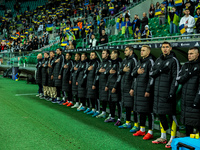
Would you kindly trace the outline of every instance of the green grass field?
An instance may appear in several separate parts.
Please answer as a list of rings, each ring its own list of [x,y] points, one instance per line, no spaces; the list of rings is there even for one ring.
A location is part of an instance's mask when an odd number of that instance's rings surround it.
[[[89,150],[90,149],[100,150],[104,149],[109,150],[146,150],[159,150],[166,149],[163,144],[154,145],[149,141],[145,141],[140,137],[134,137],[129,131],[129,129],[119,129],[112,124],[114,123],[104,123],[104,119],[97,119],[85,114],[82,112],[78,112],[74,109],[69,108],[40,99],[32,94],[37,92],[37,85],[28,84],[24,81],[19,81],[17,82],[10,79],[6,79],[1,77],[0,80],[0,137],[0,150],[58,150],[85,149]],[[154,131],[154,136],[155,138],[159,137],[160,133],[159,131]],[[15,95],[17,94],[25,94],[23,95]]]

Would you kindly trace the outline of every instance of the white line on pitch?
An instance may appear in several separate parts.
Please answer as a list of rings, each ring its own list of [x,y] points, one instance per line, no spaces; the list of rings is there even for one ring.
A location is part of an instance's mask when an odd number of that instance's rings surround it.
[[[14,96],[18,96],[29,95],[36,95],[38,93],[28,93],[26,94],[17,94]]]

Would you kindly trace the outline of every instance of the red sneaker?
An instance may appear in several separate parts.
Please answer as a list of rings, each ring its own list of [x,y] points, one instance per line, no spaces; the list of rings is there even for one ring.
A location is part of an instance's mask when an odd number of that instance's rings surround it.
[[[154,144],[161,144],[159,143],[163,144],[166,144],[167,142],[167,140],[162,138],[158,138],[155,140],[151,142]]]
[[[63,105],[68,105],[69,103],[67,100],[64,104],[63,102]]]
[[[143,138],[144,140],[148,140],[153,138],[153,135],[149,133],[147,133]]]
[[[66,106],[69,107],[73,106],[73,102],[72,104],[71,102]]]
[[[137,132],[132,135],[134,136],[144,136],[145,134],[145,132],[143,132],[141,130],[137,131]]]

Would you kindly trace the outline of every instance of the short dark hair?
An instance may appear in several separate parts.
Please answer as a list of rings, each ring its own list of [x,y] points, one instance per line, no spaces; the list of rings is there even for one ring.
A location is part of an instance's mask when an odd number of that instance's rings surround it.
[[[59,49],[60,51],[64,50],[61,48],[56,48]]]
[[[119,56],[120,54],[121,53],[117,50],[112,50],[112,52],[113,52]]]
[[[127,46],[126,49],[127,47],[130,51],[134,51],[134,48],[132,46]]]
[[[165,41],[161,44],[163,45],[164,44],[168,44],[171,48],[171,44],[169,42]]]
[[[106,51],[106,53],[110,55],[110,51],[108,50],[104,50],[101,52]]]
[[[82,55],[79,53],[74,54],[76,55],[76,54],[80,56]]]
[[[197,50],[199,54],[199,48],[197,47],[192,47],[188,49],[191,50]]]
[[[186,7],[185,11],[187,10],[191,11],[187,8]]]
[[[55,54],[55,51],[49,51],[51,52]]]
[[[85,52],[80,55],[85,55],[87,58],[87,54]]]
[[[72,53],[70,52],[65,53],[68,54],[72,57]]]
[[[93,51],[89,53],[93,53],[97,56],[96,52],[94,51]]]

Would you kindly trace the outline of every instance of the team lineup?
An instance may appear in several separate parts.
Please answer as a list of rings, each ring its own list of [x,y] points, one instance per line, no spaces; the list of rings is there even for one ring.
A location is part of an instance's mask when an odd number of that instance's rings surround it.
[[[65,56],[62,53],[62,49],[56,49],[56,56],[54,51],[44,52],[44,60],[42,54],[38,54],[37,59],[38,59],[36,75],[36,81],[39,87],[38,94],[40,98],[73,108],[77,108],[77,111],[82,111],[87,114],[97,118],[105,118],[104,122],[108,123],[112,122],[121,129],[129,127],[134,136],[144,136],[143,139],[146,140],[153,139],[154,116],[157,115],[160,121],[161,133],[161,137],[152,141],[153,144],[164,143],[166,148],[171,148],[171,141],[175,138],[177,125],[176,114],[176,91],[180,83],[182,86],[181,114],[181,121],[186,127],[186,136],[190,135],[194,128],[200,128],[200,111],[199,107],[200,97],[200,82],[199,78],[200,72],[199,49],[196,47],[190,48],[188,52],[188,61],[181,67],[177,59],[175,54],[172,50],[171,44],[163,41],[161,49],[162,53],[154,62],[151,52],[151,48],[147,45],[143,45],[140,52],[141,58],[138,60],[137,56],[134,52],[134,48],[130,46],[126,47],[124,51],[125,57],[123,60],[119,57],[121,53],[117,50],[113,50],[110,54],[110,50],[102,50],[102,62],[97,57],[96,52],[92,51],[89,56],[85,53],[76,53],[72,61],[72,53],[67,52]],[[122,125],[122,110],[124,107],[126,111],[126,122]],[[166,131],[171,128],[171,136],[169,141],[167,141]],[[131,125],[131,114],[132,110],[134,117],[134,126]],[[145,125],[148,116],[148,133],[145,132]],[[106,117],[106,109],[109,105],[110,113]],[[116,107],[117,109],[117,121],[116,118]],[[100,103],[102,107],[100,111]]]

